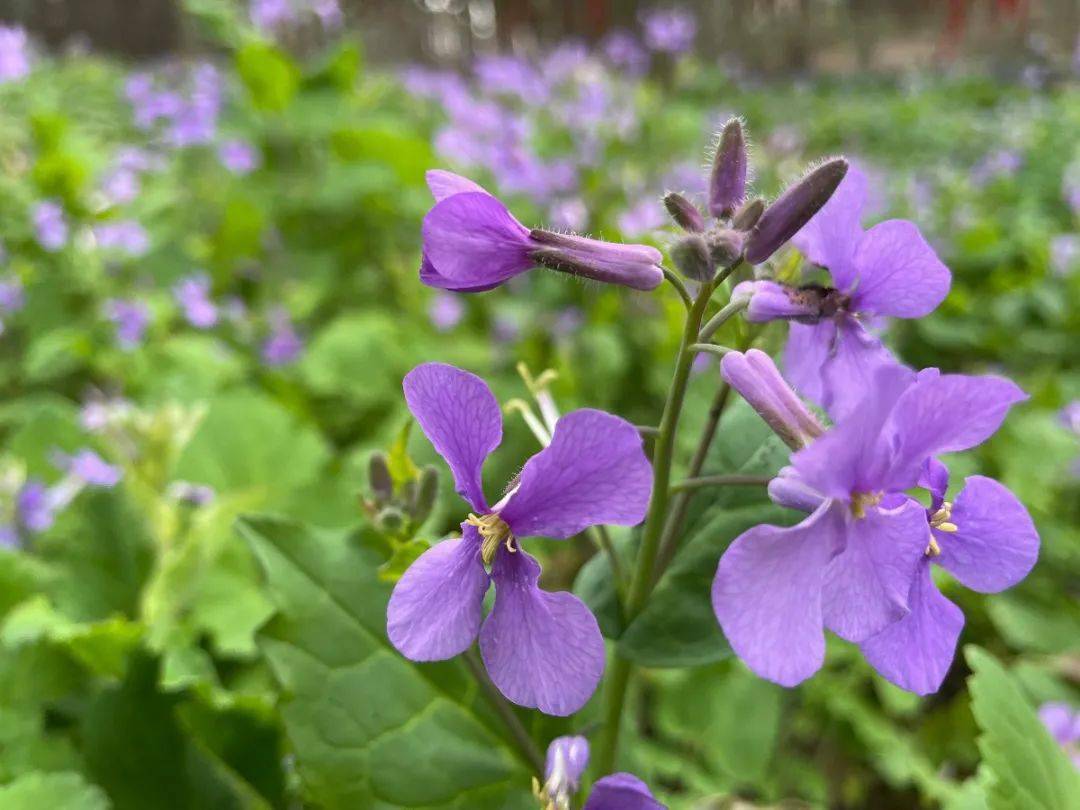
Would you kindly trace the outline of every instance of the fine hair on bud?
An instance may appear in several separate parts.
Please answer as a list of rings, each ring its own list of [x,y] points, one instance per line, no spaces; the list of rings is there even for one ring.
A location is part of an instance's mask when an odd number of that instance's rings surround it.
[[[711,280],[715,272],[715,266],[711,259],[709,246],[704,237],[698,234],[691,234],[682,238],[671,247],[671,258],[676,267],[682,275],[694,281],[703,282]]]
[[[438,472],[436,468],[430,465],[424,467],[421,471],[417,485],[409,504],[410,515],[415,525],[419,526],[423,524],[430,515],[437,499],[438,489]]]
[[[705,220],[695,204],[682,195],[676,192],[668,192],[663,199],[664,206],[675,223],[684,230],[688,232],[699,233],[705,229]]]
[[[393,496],[394,490],[387,455],[379,450],[371,454],[369,461],[369,485],[372,493],[379,502],[389,501]]]
[[[709,194],[709,213],[716,218],[729,218],[744,198],[747,180],[748,160],[746,140],[741,119],[732,117],[725,125],[719,137],[710,177]]]
[[[736,212],[733,217],[731,224],[734,229],[741,231],[749,231],[756,225],[765,209],[765,202],[764,198],[758,197],[744,203]]]

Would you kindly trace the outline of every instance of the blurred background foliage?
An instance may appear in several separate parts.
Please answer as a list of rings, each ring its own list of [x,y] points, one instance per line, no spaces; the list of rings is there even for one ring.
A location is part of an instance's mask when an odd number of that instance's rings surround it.
[[[373,3],[340,11],[335,4],[188,0],[118,16],[110,5],[74,39],[83,11],[56,22],[54,4],[5,4],[37,34],[0,30],[0,524],[7,529],[0,555],[0,808],[531,807],[528,770],[460,663],[414,666],[388,651],[383,628],[388,588],[413,557],[460,522],[463,507],[444,478],[429,518],[416,505],[421,467],[438,461],[425,441],[409,441],[399,379],[419,361],[448,361],[484,375],[502,401],[531,396],[516,366],[558,372],[550,390],[561,408],[603,407],[644,425],[657,419],[681,322],[681,304],[668,289],[647,296],[533,272],[490,294],[452,297],[418,283],[419,223],[430,202],[423,171],[453,167],[505,197],[521,220],[664,246],[671,235],[657,200],[667,188],[701,195],[712,134],[729,115],[743,115],[754,141],[755,190],[770,196],[812,159],[843,152],[872,176],[876,219],[899,215],[916,221],[955,274],[950,298],[928,319],[891,324],[886,339],[910,365],[1012,375],[1032,395],[990,443],[951,461],[954,483],[975,471],[998,477],[1028,504],[1044,540],[1040,565],[1018,589],[990,598],[945,584],[968,618],[962,642],[986,648],[959,657],[941,692],[923,700],[889,687],[846,645],[831,646],[825,671],[790,692],[754,678],[727,654],[706,591],[723,546],[749,525],[784,518],[756,492],[712,492],[694,498],[682,548],[642,617],[625,629],[614,612],[606,562],[585,543],[539,543],[548,588],[574,589],[590,602],[619,652],[647,667],[633,694],[624,761],[675,808],[750,806],[1075,808],[1053,777],[1003,764],[1046,754],[1031,707],[1050,700],[1080,703],[1080,446],[1080,289],[1080,85],[1073,60],[1075,4],[1048,26],[1055,3],[931,4],[902,26],[894,4],[702,4],[694,31],[657,23],[634,4]],[[751,411],[730,402],[705,472],[774,473],[784,458]],[[490,483],[508,480],[537,446],[523,420],[508,411],[505,445],[485,470]],[[704,362],[692,383],[682,449],[689,455],[719,384],[717,366]],[[79,475],[63,455],[91,449],[122,474],[112,487]],[[589,726],[593,705],[572,721],[520,713],[537,742]],[[785,327],[733,325],[719,342],[779,347]],[[387,450],[392,489],[373,493],[366,468],[374,450]],[[102,18],[154,34],[110,39]],[[781,275],[800,267],[793,249],[773,260]],[[30,496],[44,490],[46,521]]]

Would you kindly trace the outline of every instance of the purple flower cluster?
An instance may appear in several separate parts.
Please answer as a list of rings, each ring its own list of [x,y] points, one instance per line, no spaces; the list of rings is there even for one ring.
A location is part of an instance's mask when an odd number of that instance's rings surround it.
[[[182,147],[211,143],[216,136],[218,119],[222,103],[222,78],[217,69],[208,62],[203,62],[168,81],[147,73],[136,73],[129,78],[125,86],[125,95],[132,106],[136,125],[146,131],[160,128],[166,143],[174,147]]]
[[[196,273],[183,279],[173,287],[173,295],[176,302],[182,309],[185,319],[193,326],[199,329],[209,329],[217,324],[219,317],[219,311],[217,306],[211,299],[211,285],[209,277],[202,273]]]
[[[268,34],[277,34],[300,23],[305,15],[310,14],[317,18],[325,29],[336,29],[342,25],[344,18],[338,0],[250,0],[248,13],[253,25],[261,31]]]
[[[30,60],[27,35],[25,29],[19,26],[12,26],[0,25],[0,84],[16,81],[25,77],[30,71]]]
[[[296,361],[303,352],[304,344],[302,339],[284,310],[278,310],[271,314],[271,332],[262,345],[261,355],[264,363],[268,366],[275,367],[288,365]]]
[[[252,144],[242,140],[234,139],[222,143],[218,150],[218,157],[222,165],[229,171],[239,176],[247,175],[259,167],[261,163],[261,156]]]
[[[125,351],[133,350],[142,343],[146,330],[150,323],[151,315],[148,307],[142,302],[136,300],[110,299],[106,304],[106,315],[115,327],[115,334],[117,345]]]
[[[117,252],[133,258],[142,257],[150,248],[150,238],[145,228],[139,223],[133,220],[118,220],[97,225],[94,229],[94,234],[99,248],[103,250]]]
[[[660,53],[679,54],[690,50],[693,46],[697,31],[697,21],[693,14],[687,9],[672,7],[651,9],[642,13],[641,18],[645,42],[649,49]]]
[[[34,208],[32,217],[37,240],[43,249],[49,252],[57,252],[66,246],[69,236],[69,225],[63,209],[56,201],[43,201]]]
[[[636,427],[619,418],[596,410],[578,410],[559,418],[550,444],[530,459],[495,506],[489,506],[480,481],[483,462],[502,440],[500,405],[481,378],[448,365],[429,363],[416,368],[404,378],[405,399],[422,430],[451,469],[457,491],[474,510],[461,525],[462,537],[439,542],[416,560],[394,588],[387,610],[387,632],[395,647],[413,661],[445,660],[466,651],[479,637],[480,652],[493,682],[510,701],[559,716],[576,712],[594,692],[604,669],[604,644],[594,616],[580,600],[567,592],[549,593],[539,589],[540,564],[519,545],[522,538],[536,536],[566,539],[596,524],[636,525],[643,519],[652,488],[652,472]],[[493,583],[497,594],[490,615],[483,619],[484,596]]]
[[[589,742],[582,736],[562,736],[554,739],[548,746],[545,764],[544,784],[534,779],[534,794],[546,810],[568,810],[571,806],[571,801],[578,791],[581,777],[588,765],[590,754]],[[665,810],[665,806],[656,800],[646,784],[630,773],[615,773],[601,778],[594,784],[588,798],[583,806],[583,810]]]

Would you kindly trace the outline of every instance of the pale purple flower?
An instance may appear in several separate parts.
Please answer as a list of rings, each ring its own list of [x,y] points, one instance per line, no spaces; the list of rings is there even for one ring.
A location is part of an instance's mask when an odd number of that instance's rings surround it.
[[[293,7],[291,0],[250,0],[249,7],[249,16],[254,26],[262,31],[271,33],[282,27],[294,23],[297,17],[296,11]]]
[[[22,309],[25,303],[25,296],[22,281],[17,277],[13,275],[0,279],[0,314],[8,314],[16,312]]]
[[[195,506],[204,506],[210,504],[216,496],[214,489],[207,485],[178,480],[171,483],[167,490],[169,497],[179,502]]]
[[[322,26],[326,29],[335,29],[341,27],[344,22],[344,16],[338,0],[311,0],[311,10],[319,20]]]
[[[67,243],[69,232],[69,227],[63,209],[58,203],[51,201],[43,201],[36,206],[33,213],[33,219],[37,241],[46,251],[56,252],[62,249]]]
[[[210,298],[210,280],[206,275],[199,273],[184,278],[173,287],[174,298],[183,311],[185,319],[193,326],[200,329],[207,329],[212,327],[217,323],[219,315],[218,308]]]
[[[539,65],[539,72],[550,85],[558,85],[564,83],[576,73],[589,64],[590,58],[589,50],[585,43],[579,40],[571,39],[559,44],[543,57]]]
[[[278,311],[272,317],[272,332],[263,344],[261,352],[263,361],[268,366],[277,367],[291,364],[297,360],[303,351],[304,343],[285,311]]]
[[[545,781],[536,792],[537,798],[544,802],[545,807],[560,810],[571,807],[572,800],[579,788],[580,779],[588,764],[590,752],[588,741],[582,736],[564,736],[553,739],[548,747],[545,765]],[[616,773],[600,778],[594,785],[584,806],[584,810],[664,810],[665,806],[656,801],[646,784],[632,774]]]
[[[493,55],[476,58],[473,68],[478,84],[489,94],[503,94],[515,96],[527,104],[538,105],[547,101],[550,95],[549,87],[546,79],[528,60],[512,55]]]
[[[648,52],[633,33],[623,30],[611,31],[600,44],[606,58],[614,67],[631,76],[640,76],[648,70],[650,58]]]
[[[491,289],[538,265],[598,281],[619,284],[641,290],[650,290],[662,283],[661,254],[649,246],[616,244],[573,235],[527,228],[514,218],[503,203],[470,180],[445,171],[429,171],[426,179],[437,204],[425,216],[422,229],[423,251],[420,280],[430,286],[462,292],[476,292]]]
[[[1039,708],[1038,715],[1041,721],[1054,740],[1063,748],[1075,766],[1080,769],[1080,713],[1073,709],[1069,704],[1061,702],[1049,702],[1044,704]]]
[[[568,199],[560,200],[553,204],[549,210],[549,218],[552,228],[560,230],[571,230],[578,231],[584,229],[588,224],[588,210],[583,200],[576,197]]]
[[[649,49],[658,52],[673,54],[680,54],[692,49],[697,31],[697,22],[693,13],[683,8],[673,7],[671,8],[657,8],[643,12],[640,16],[644,34],[644,41]]]
[[[117,344],[124,350],[132,350],[142,343],[146,330],[150,323],[151,313],[146,304],[138,300],[112,299],[106,303],[106,314],[114,325]]]
[[[522,326],[519,318],[512,314],[499,312],[494,316],[492,324],[492,340],[497,344],[510,344],[515,342],[520,338],[522,331]]]
[[[464,316],[465,306],[457,296],[447,292],[439,291],[433,298],[428,310],[428,317],[437,331],[443,332],[451,330],[459,324]]]
[[[933,457],[979,445],[997,430],[1011,406],[1027,397],[1015,384],[1003,378],[940,374],[935,368],[916,373],[895,364],[878,368],[857,408],[818,438],[796,431],[802,415],[788,416],[790,432],[809,445],[791,455],[791,463],[769,486],[770,497],[778,504],[810,513],[800,524],[787,528],[762,524],[740,535],[721,556],[712,590],[713,608],[732,648],[756,674],[786,686],[799,684],[822,666],[825,650],[824,628],[858,645],[879,671],[905,688],[922,693],[936,689],[954,653],[959,611],[946,610],[927,579],[926,558],[931,555],[969,587],[985,591],[1003,590],[1023,578],[1035,563],[1039,540],[1022,506],[999,484],[977,476],[969,479],[962,498],[945,510],[941,500],[931,515],[905,491],[922,483],[944,493],[939,470],[933,483],[926,474]],[[771,395],[774,415],[790,411],[790,396],[756,383],[744,392],[761,412],[761,402]],[[723,357],[725,378],[742,394],[747,383],[728,372],[747,361],[736,352]],[[925,611],[941,609],[934,622]],[[942,540],[931,529],[948,534]]]
[[[89,486],[104,488],[112,488],[119,482],[122,476],[121,470],[116,466],[109,464],[94,451],[84,448],[71,455],[63,454],[58,454],[56,461],[57,466],[82,483]]]
[[[1072,272],[1080,261],[1080,236],[1073,234],[1061,234],[1052,238],[1050,244],[1050,267],[1053,274],[1059,277],[1064,277]]]
[[[56,507],[47,487],[39,479],[28,479],[20,489],[16,497],[16,513],[17,523],[27,530],[34,533],[45,531],[53,525],[55,519]]]
[[[123,253],[131,257],[141,257],[149,250],[150,242],[149,235],[141,224],[133,220],[122,220],[100,224],[94,228],[94,234],[99,248]]]
[[[101,182],[101,190],[111,203],[119,205],[129,203],[137,198],[141,190],[141,182],[138,172],[128,168],[117,167],[106,173]]]
[[[604,669],[604,643],[594,616],[580,600],[566,592],[548,593],[539,589],[540,564],[520,546],[520,538],[539,536],[566,539],[595,524],[635,525],[644,518],[652,488],[652,472],[637,429],[626,421],[597,410],[574,411],[558,420],[551,443],[528,461],[501,501],[489,507],[480,481],[483,461],[502,441],[502,419],[499,404],[482,379],[451,366],[429,362],[412,370],[403,380],[406,402],[421,428],[450,467],[457,491],[475,511],[461,525],[463,537],[440,542],[418,558],[396,585],[387,609],[389,639],[406,657],[418,661],[444,660],[466,651],[479,636],[480,651],[492,681],[511,702],[555,715],[567,715],[579,710],[594,692]],[[486,619],[482,617],[485,594],[493,582],[496,590],[494,605]]]
[[[224,167],[234,174],[242,176],[250,173],[260,166],[261,161],[259,154],[251,144],[242,140],[235,139],[224,142],[218,149],[218,158]]]
[[[1059,419],[1061,424],[1080,437],[1080,400],[1073,400],[1063,408],[1059,415]]]
[[[1063,175],[1062,184],[1062,197],[1074,214],[1080,214],[1080,162],[1073,162],[1066,169]]]
[[[645,235],[665,225],[666,221],[662,207],[656,199],[646,198],[639,200],[617,217],[617,224],[620,232],[629,237],[637,237]]]
[[[752,293],[747,317],[756,322],[778,318],[792,319],[785,354],[787,376],[802,395],[824,407],[833,418],[841,418],[858,402],[879,366],[898,362],[866,326],[867,317],[887,316],[913,319],[928,314],[946,297],[952,276],[913,223],[901,220],[886,220],[864,232],[860,221],[867,196],[866,177],[853,166],[827,202],[791,240],[812,262],[829,269],[834,286],[793,288],[767,281],[747,282],[736,291],[740,294]]]
[[[985,155],[973,168],[971,172],[972,183],[977,186],[981,186],[993,180],[1003,177],[1009,177],[1015,175],[1023,164],[1023,158],[1016,150],[1004,149],[999,149]]]
[[[172,125],[168,134],[169,139],[174,146],[181,147],[210,143],[216,136],[217,123],[222,101],[222,79],[217,69],[209,63],[201,63],[190,72],[188,94],[172,118]]]
[[[30,72],[30,61],[28,49],[27,35],[25,29],[20,26],[12,26],[0,25],[0,85],[23,78]]]

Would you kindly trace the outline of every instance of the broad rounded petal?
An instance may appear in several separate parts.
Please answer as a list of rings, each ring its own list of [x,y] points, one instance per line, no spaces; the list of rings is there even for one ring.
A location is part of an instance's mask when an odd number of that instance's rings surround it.
[[[855,165],[849,165],[846,175],[829,200],[821,209],[791,240],[812,263],[828,268],[837,289],[848,291],[856,280],[853,258],[858,243],[863,233],[860,223],[867,196],[867,178]]]
[[[943,503],[949,487],[950,477],[948,467],[935,457],[930,457],[924,463],[918,482],[918,486],[928,490],[932,497],[931,511],[936,511]]]
[[[981,476],[968,477],[952,509],[951,522],[958,527],[955,533],[936,532],[941,552],[935,561],[951,573],[968,588],[985,593],[997,592],[1015,585],[1031,571],[1038,557],[1040,541],[1038,533],[1028,512],[1012,492],[995,480]]]
[[[857,311],[904,318],[916,318],[929,314],[945,299],[951,283],[951,274],[913,223],[902,220],[889,220],[872,227],[860,241],[853,260],[860,278],[853,296],[853,308]]]
[[[645,783],[631,774],[619,772],[599,779],[594,785],[583,810],[666,810],[666,806],[656,800]]]
[[[863,518],[849,518],[846,524],[846,546],[829,564],[823,587],[822,601],[825,626],[846,640],[859,644],[908,614],[908,596],[913,578],[930,539],[929,529],[924,508],[913,499],[898,508],[886,510],[870,507]]]
[[[593,614],[578,598],[567,592],[547,593],[537,586],[541,568],[533,557],[520,549],[512,553],[501,547],[494,563],[492,574],[496,589],[495,605],[480,630],[480,649],[490,677],[505,697],[516,704],[558,716],[567,716],[581,708],[594,693],[604,671],[605,653],[603,639]]]
[[[929,562],[920,565],[909,594],[910,613],[860,645],[861,650],[868,661],[883,677],[903,689],[921,695],[931,694],[939,689],[953,661],[958,639],[964,623],[963,613],[957,606],[943,596],[933,582]]]
[[[821,606],[822,586],[828,560],[843,538],[843,507],[827,502],[799,524],[790,528],[762,525],[752,528],[735,539],[721,557],[712,588],[712,604],[721,628],[736,654],[759,676],[788,687],[796,685],[816,672],[824,662],[825,646]]]
[[[434,288],[450,290],[463,293],[487,291],[498,286],[500,282],[476,286],[474,285],[462,284],[439,274],[426,255],[423,255],[419,274],[421,282],[426,285]]]
[[[436,204],[425,217],[422,225],[423,253],[439,275],[459,285],[475,288],[500,283],[534,266],[529,254],[532,247],[528,230],[516,220],[499,200],[485,193],[469,192],[452,195]]]
[[[997,376],[941,375],[932,368],[919,373],[918,380],[898,400],[889,423],[885,429],[897,449],[889,489],[906,489],[916,483],[926,457],[969,449],[985,441],[999,428],[1011,406],[1026,399],[1027,395],[1012,381]]]
[[[837,332],[836,322],[830,319],[813,324],[790,323],[788,337],[784,351],[784,368],[785,376],[802,397],[819,405],[825,400],[825,382],[822,374],[822,370],[836,340]]]
[[[445,170],[428,170],[425,175],[426,182],[436,202],[457,194],[474,192],[487,193],[485,189],[476,183],[464,177]]]
[[[475,640],[480,629],[484,597],[489,585],[489,577],[480,559],[480,539],[475,527],[463,523],[463,538],[442,541],[424,552],[408,569],[395,586],[387,607],[387,630],[390,641],[404,656],[415,661],[445,660],[464,652]]]
[[[439,454],[447,461],[454,477],[456,491],[478,511],[487,511],[487,503],[483,493],[481,473],[484,460],[502,439],[502,418],[498,403],[487,384],[478,376],[449,365],[438,363],[427,363],[416,367],[404,377],[403,387],[408,407]]]
[[[520,485],[500,513],[515,535],[567,538],[590,526],[600,524],[635,525],[644,519],[652,488],[652,468],[644,453],[641,437],[637,429],[627,421],[598,410],[582,409],[566,415],[557,422],[551,444],[528,460],[520,476]]]

